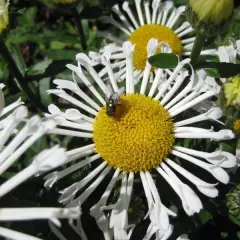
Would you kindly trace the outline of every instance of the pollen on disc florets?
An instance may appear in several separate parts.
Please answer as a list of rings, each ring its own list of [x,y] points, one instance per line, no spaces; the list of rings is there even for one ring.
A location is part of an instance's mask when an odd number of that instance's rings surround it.
[[[156,24],[148,24],[143,26],[142,26],[137,29],[130,35],[129,40],[130,41],[131,41],[134,46],[135,43],[135,50],[133,56],[133,63],[134,67],[138,70],[144,70],[147,59],[147,45],[150,39],[154,38],[158,40],[160,42],[168,43],[174,53],[178,55],[182,55],[182,45],[181,41],[177,35],[175,34],[173,30],[168,27]],[[161,46],[159,46],[159,48],[156,53],[160,53],[160,50]]]
[[[169,114],[158,102],[146,96],[139,94],[129,94],[125,96],[122,96],[118,103],[115,116],[110,118],[106,113],[106,107],[104,106],[99,112],[94,123],[94,134],[93,139],[96,146],[96,151],[110,166],[121,169],[126,172],[136,172],[150,170],[160,164],[163,159],[168,155],[172,148],[175,140],[173,132],[173,123]]]

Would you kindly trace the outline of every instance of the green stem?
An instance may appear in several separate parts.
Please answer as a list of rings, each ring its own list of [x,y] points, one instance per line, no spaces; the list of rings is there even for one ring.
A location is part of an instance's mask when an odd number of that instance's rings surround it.
[[[205,43],[206,37],[200,33],[198,32],[197,31],[196,37],[193,48],[191,54],[190,59],[191,57],[191,63],[195,68],[195,66],[197,62],[203,47]]]
[[[82,23],[79,17],[78,11],[77,11],[76,7],[74,7],[71,9],[72,13],[76,26],[78,30],[81,43],[83,50],[86,50],[87,48],[87,46],[85,34],[83,28]]]
[[[10,70],[13,75],[17,80],[22,89],[29,99],[34,102],[34,103],[37,107],[41,108],[42,111],[46,111],[47,110],[45,106],[41,103],[40,99],[32,92],[28,85],[28,83],[20,71],[13,58],[7,47],[4,42],[2,38],[0,38],[0,53],[5,61],[7,62]]]

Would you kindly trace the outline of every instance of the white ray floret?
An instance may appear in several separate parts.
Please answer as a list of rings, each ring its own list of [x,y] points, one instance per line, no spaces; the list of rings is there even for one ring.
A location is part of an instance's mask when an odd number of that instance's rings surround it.
[[[222,111],[218,107],[206,108],[205,112],[187,119],[178,120],[178,115],[219,93],[220,88],[213,79],[206,77],[206,73],[202,71],[195,73],[193,69],[188,70],[184,67],[190,64],[190,59],[181,60],[175,69],[164,71],[158,68],[153,79],[149,71],[149,63],[146,63],[146,67],[142,74],[134,73],[134,68],[132,63],[134,47],[129,41],[123,44],[122,52],[124,53],[126,64],[125,70],[115,70],[109,59],[109,53],[104,53],[98,57],[106,67],[104,74],[93,69],[91,60],[84,54],[77,54],[77,66],[67,65],[73,72],[74,81],[58,80],[54,82],[59,89],[47,91],[74,104],[74,108],[60,110],[57,106],[50,104],[49,113],[45,115],[46,119],[55,121],[58,126],[47,132],[90,139],[94,137],[94,123],[99,110],[105,105],[105,101],[100,101],[106,92],[106,77],[112,89],[119,91],[124,84],[126,94],[142,94],[150,97],[162,105],[173,119],[174,129],[173,133],[175,138],[200,139],[208,139],[216,141],[231,139],[235,136],[230,130],[224,128],[215,133],[214,127],[207,129],[191,125],[204,121],[211,120],[213,125],[224,126],[221,122]],[[129,206],[132,193],[135,173],[131,172],[127,173],[118,168],[114,168],[101,158],[93,142],[86,145],[66,152],[67,159],[62,162],[72,164],[62,169],[48,174],[45,178],[45,187],[51,187],[63,178],[91,163],[94,168],[90,173],[78,182],[74,182],[61,191],[59,202],[72,207],[81,206],[109,174],[112,176],[105,188],[104,192],[95,205],[90,209],[90,213],[95,219],[106,240],[114,239],[123,240],[130,238],[134,227],[128,220],[127,210]],[[218,150],[210,153],[174,145],[170,152],[172,155],[163,160],[155,169],[169,184],[179,197],[186,213],[190,216],[200,211],[203,207],[199,198],[191,188],[179,178],[180,174],[193,184],[203,194],[211,198],[218,197],[217,182],[227,184],[230,178],[224,168],[231,168],[236,166],[236,157],[229,153]],[[154,235],[158,238],[167,239],[173,231],[173,227],[170,223],[170,217],[177,216],[174,212],[167,208],[162,202],[153,178],[150,171],[139,171],[148,206],[148,211],[146,215],[150,221],[144,240],[150,240]],[[213,176],[216,180],[211,183],[206,182],[188,171],[171,159],[171,156],[177,156],[182,162],[187,161]],[[118,180],[122,182],[117,203],[109,203],[110,196]],[[78,83],[79,81],[84,83],[93,96],[91,100],[79,90]],[[158,41],[151,39],[148,46],[149,55],[154,54]],[[112,46],[110,50],[116,53],[120,51],[119,47]],[[124,11],[130,12],[129,6],[125,2]],[[122,76],[125,82],[118,82],[117,76]],[[172,15],[170,24],[175,21],[176,15]],[[153,6],[146,5],[146,12]],[[138,10],[138,16],[146,14]],[[87,75],[91,75],[92,81],[87,79]],[[134,3],[138,4],[142,1],[136,0]],[[184,9],[179,9],[177,15]],[[138,80],[139,88],[135,86]],[[156,18],[151,16],[150,21]],[[171,6],[164,4],[165,8]],[[160,1],[154,1],[154,5]],[[121,11],[117,7],[115,11]],[[165,50],[169,51],[165,44]]]
[[[0,143],[0,174],[4,174],[12,164],[19,160],[26,151],[39,139],[45,134],[56,126],[55,121],[51,119],[41,120],[39,116],[34,116],[27,120],[28,111],[23,102],[19,99],[15,102],[5,107],[4,95],[2,91],[3,85],[0,83],[0,134],[1,138]],[[49,149],[44,150],[34,157],[33,161],[24,169],[20,171],[0,185],[0,198],[4,196],[25,181],[35,175],[38,175],[62,165],[68,159],[64,149],[56,146]],[[0,208],[0,222],[15,221],[27,221],[31,220],[44,219],[52,221],[56,225],[61,226],[59,219],[67,219],[71,220],[79,218],[81,214],[80,207],[68,208],[26,208],[15,208],[11,206],[6,208]],[[22,240],[40,240],[42,239],[2,227],[0,227],[0,236],[1,236],[7,239]]]

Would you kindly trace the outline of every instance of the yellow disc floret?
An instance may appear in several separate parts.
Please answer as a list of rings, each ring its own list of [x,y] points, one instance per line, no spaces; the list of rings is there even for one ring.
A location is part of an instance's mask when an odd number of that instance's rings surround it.
[[[160,42],[164,42],[169,44],[173,52],[178,55],[182,55],[182,44],[179,38],[174,32],[173,30],[168,27],[156,24],[148,24],[140,27],[130,35],[129,40],[130,41],[134,44],[135,44],[135,50],[133,56],[133,63],[134,67],[138,70],[144,70],[147,59],[147,45],[149,40],[153,38],[157,39]],[[159,46],[159,48],[156,53],[160,53],[160,50],[161,46]]]
[[[159,102],[140,94],[129,94],[125,96],[122,96],[118,103],[115,115],[116,116],[110,117],[106,114],[106,107],[103,107],[99,112],[94,123],[94,134],[93,139],[96,146],[96,150],[100,155],[110,166],[121,169],[126,172],[136,172],[150,170],[160,164],[163,159],[168,155],[172,148],[175,140],[173,132],[173,123],[169,114]]]
[[[233,132],[236,134],[240,134],[240,120],[236,120],[233,125]]]

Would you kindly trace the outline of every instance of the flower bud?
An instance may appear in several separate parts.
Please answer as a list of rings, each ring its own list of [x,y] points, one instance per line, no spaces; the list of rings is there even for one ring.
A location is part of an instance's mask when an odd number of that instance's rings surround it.
[[[225,83],[223,88],[224,96],[226,102],[226,106],[232,106],[238,109],[240,108],[240,76],[236,76],[228,79],[226,83]]]
[[[226,196],[226,205],[228,209],[230,214],[236,218],[238,220],[240,220],[240,184],[239,184],[229,192]]]
[[[189,0],[189,3],[186,11],[187,11],[188,20],[196,30],[200,32],[208,37],[216,35],[223,29],[223,27],[230,18],[232,15],[234,8],[234,1],[232,0]]]
[[[233,132],[236,134],[240,134],[240,119],[237,120],[236,119],[233,125]]]
[[[0,33],[5,29],[7,28],[9,21],[8,14],[9,0],[7,0],[7,3],[6,0],[0,0]]]

